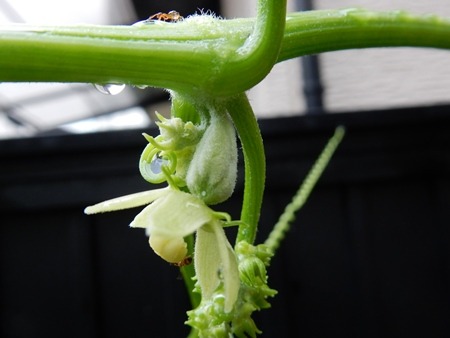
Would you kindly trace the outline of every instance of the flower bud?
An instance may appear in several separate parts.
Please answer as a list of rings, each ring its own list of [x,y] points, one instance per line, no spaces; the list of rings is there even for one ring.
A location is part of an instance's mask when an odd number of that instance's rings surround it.
[[[259,258],[255,257],[249,257],[242,260],[239,264],[239,268],[241,280],[246,284],[253,287],[258,287],[266,284],[267,280],[266,266],[264,264]]]
[[[149,239],[149,243],[152,248],[159,256],[165,260],[170,263],[178,263],[182,261],[186,257],[187,253],[187,245],[183,238],[184,237],[169,237],[151,234]]]
[[[186,177],[186,182],[190,192],[202,200],[207,204],[216,204],[227,200],[233,192],[236,183],[237,171],[237,149],[235,129],[232,123],[226,114],[215,112],[211,114],[211,121],[197,147],[190,163]]]

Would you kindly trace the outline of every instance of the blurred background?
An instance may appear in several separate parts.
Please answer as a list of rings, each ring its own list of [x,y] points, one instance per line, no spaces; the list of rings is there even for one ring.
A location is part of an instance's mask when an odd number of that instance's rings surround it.
[[[263,241],[337,125],[345,125],[348,134],[269,268],[269,285],[280,292],[271,302],[273,307],[255,315],[265,337],[450,337],[450,323],[450,55],[448,51],[405,48],[336,51],[277,64],[267,79],[248,92],[263,134],[267,161],[267,179],[257,243]],[[125,87],[118,95],[104,95],[91,84],[0,84],[0,336],[9,338],[48,337],[183,337],[189,332],[183,323],[190,305],[178,269],[164,262],[150,250],[144,232],[127,227],[139,209],[92,216],[83,215],[84,207],[102,200],[153,188],[139,176],[138,159],[146,143],[140,133],[156,134],[153,112],[169,113],[168,95],[162,90]],[[208,9],[226,18],[253,16],[256,0],[155,0],[151,1],[101,0],[55,1],[0,0],[0,23],[67,24],[85,23],[130,25],[158,12],[178,11],[185,16]],[[442,0],[334,0],[289,1],[289,10],[361,7],[377,10],[402,9],[417,13],[432,13],[450,17],[450,2]],[[239,218],[243,187],[243,165],[241,156],[237,186],[233,198],[216,208],[230,213],[235,220]],[[226,229],[232,241],[234,230]]]

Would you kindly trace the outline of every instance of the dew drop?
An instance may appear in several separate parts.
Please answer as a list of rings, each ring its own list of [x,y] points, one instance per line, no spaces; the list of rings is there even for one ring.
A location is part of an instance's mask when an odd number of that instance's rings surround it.
[[[148,88],[148,86],[146,85],[134,85],[134,87],[142,90]]]
[[[154,174],[158,174],[162,172],[161,166],[166,165],[168,161],[160,157],[157,157],[153,159],[150,164],[150,169]]]
[[[132,26],[144,26],[148,25],[155,24],[155,22],[156,21],[147,19],[145,20],[139,21],[131,25]]]
[[[125,86],[125,84],[94,84],[94,87],[101,93],[107,95],[116,95],[120,93],[124,90]]]

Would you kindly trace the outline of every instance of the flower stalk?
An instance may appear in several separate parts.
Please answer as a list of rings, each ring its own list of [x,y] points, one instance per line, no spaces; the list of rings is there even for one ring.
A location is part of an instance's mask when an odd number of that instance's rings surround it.
[[[252,244],[255,240],[262,202],[265,184],[265,168],[266,168],[263,142],[257,121],[249,102],[244,93],[229,100],[227,104],[227,109],[234,122],[236,129],[241,141],[244,158],[245,172],[245,184],[244,189],[243,204],[241,212],[241,219],[242,223],[239,227],[236,243],[243,241]]]

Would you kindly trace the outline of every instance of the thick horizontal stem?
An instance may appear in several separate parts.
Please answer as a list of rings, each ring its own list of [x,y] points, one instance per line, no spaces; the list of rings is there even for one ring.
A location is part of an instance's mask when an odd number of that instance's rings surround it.
[[[295,13],[288,16],[281,51],[277,62],[300,56],[347,49],[381,47],[428,47],[450,49],[450,19],[440,18],[433,15],[416,16],[403,11],[381,12],[375,12],[359,9],[346,9],[344,10],[323,10]]]
[[[235,52],[243,46],[252,32],[255,21],[251,19],[220,20],[202,17],[173,24],[164,23],[136,26],[89,26],[49,27],[18,25],[0,27],[0,81],[17,82],[65,82],[122,83],[166,88],[181,92],[219,97],[234,95],[255,85],[264,75],[268,66],[264,64],[264,71],[254,73],[250,65],[262,57],[239,59]],[[277,62],[304,55],[343,49],[397,46],[409,46],[443,48],[450,49],[450,21],[433,16],[415,16],[402,12],[373,12],[362,10],[349,9],[343,10],[314,11],[291,14],[287,17],[283,40]]]
[[[64,82],[121,83],[143,85],[191,91],[194,83],[204,82],[205,71],[211,67],[211,62],[216,56],[214,50],[204,47],[205,42],[189,39],[188,42],[175,40],[170,37],[156,39],[142,37],[142,29],[110,27],[92,27],[86,32],[86,26],[80,29],[72,28],[31,31],[27,30],[0,32],[0,80],[15,82],[25,81],[36,82]]]

